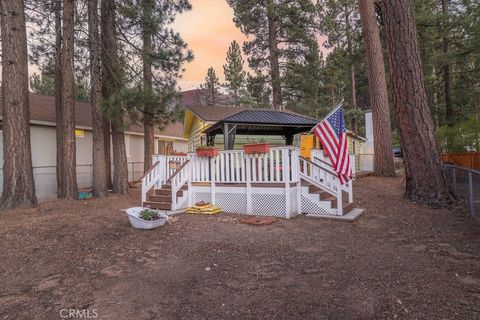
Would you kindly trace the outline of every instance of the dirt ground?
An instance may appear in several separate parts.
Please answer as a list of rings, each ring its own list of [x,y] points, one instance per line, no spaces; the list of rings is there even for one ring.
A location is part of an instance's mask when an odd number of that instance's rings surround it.
[[[75,315],[100,319],[388,319],[480,319],[480,228],[474,224],[463,209],[437,210],[411,204],[402,199],[402,180],[368,177],[355,181],[354,190],[356,205],[366,209],[364,215],[354,223],[299,217],[260,227],[239,223],[241,216],[229,214],[213,216],[180,215],[163,227],[152,231],[139,231],[130,227],[127,217],[120,209],[138,204],[139,192],[125,196],[111,196],[102,200],[62,201],[44,203],[37,209],[0,212],[0,319],[60,319],[68,314],[68,309],[84,310]]]

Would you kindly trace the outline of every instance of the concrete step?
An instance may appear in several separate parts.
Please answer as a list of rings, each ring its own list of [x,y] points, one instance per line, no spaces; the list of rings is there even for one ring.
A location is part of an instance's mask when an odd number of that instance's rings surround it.
[[[330,215],[310,214],[306,214],[306,217],[319,218],[348,221],[352,222],[359,218],[360,216],[364,211],[364,209],[358,208],[354,208],[352,209],[346,213],[340,216],[334,215]]]
[[[147,202],[143,202],[143,207],[149,207],[153,209],[167,210],[171,210],[172,206],[172,204],[170,203],[159,202],[151,201],[145,201]]]

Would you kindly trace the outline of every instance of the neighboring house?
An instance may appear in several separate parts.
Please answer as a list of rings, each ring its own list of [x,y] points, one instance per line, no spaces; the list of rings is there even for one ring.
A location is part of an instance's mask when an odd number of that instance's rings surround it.
[[[30,107],[30,127],[32,155],[37,195],[38,199],[48,199],[56,197],[56,130],[54,97],[30,93],[29,99]],[[91,108],[90,104],[77,101],[75,105],[76,137],[76,149],[77,181],[80,189],[91,185],[92,163],[92,133]],[[143,173],[144,144],[143,135],[143,126],[127,126],[125,130],[125,140],[129,174],[129,180],[139,179]],[[182,123],[168,123],[162,130],[155,129],[155,153],[162,154],[187,151],[187,140],[182,137]],[[0,136],[0,166],[3,167],[3,141]],[[1,188],[4,183],[0,183]]]

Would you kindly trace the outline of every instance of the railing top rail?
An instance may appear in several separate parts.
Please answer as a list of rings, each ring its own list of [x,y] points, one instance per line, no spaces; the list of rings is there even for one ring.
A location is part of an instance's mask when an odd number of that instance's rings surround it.
[[[480,171],[474,169],[463,167],[457,165],[445,163],[441,164],[444,166],[453,168],[462,170],[469,171],[476,174],[480,174]]]
[[[332,164],[322,159],[315,157],[314,158],[314,159],[320,161],[320,162],[325,164],[329,166],[330,167],[334,167],[331,165]]]
[[[168,178],[167,183],[172,181],[175,177],[175,176],[179,174],[179,172],[191,161],[189,160],[185,160],[187,161],[183,162],[181,166]]]
[[[142,180],[157,166],[160,162],[161,161],[157,161],[156,163],[152,165],[153,166],[149,168],[141,178],[140,180]]]
[[[313,162],[310,160],[300,156],[299,158],[309,163],[318,168],[320,168],[320,169],[325,171],[335,176],[338,176],[336,175],[338,174],[333,171],[323,167],[318,164]]]

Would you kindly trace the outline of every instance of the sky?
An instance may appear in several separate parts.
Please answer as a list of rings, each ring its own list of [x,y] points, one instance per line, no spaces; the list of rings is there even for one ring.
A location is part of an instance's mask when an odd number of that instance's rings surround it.
[[[230,43],[235,40],[242,46],[243,42],[248,39],[235,25],[233,21],[233,9],[229,7],[226,0],[189,0],[192,6],[192,10],[177,16],[176,21],[170,26],[180,34],[194,54],[194,60],[184,65],[185,71],[181,79],[177,80],[181,91],[198,88],[204,81],[208,68],[212,66],[215,69],[221,83],[224,81],[223,66]],[[30,64],[29,69],[29,74],[39,73],[38,67]],[[248,71],[247,60],[244,56],[245,68]],[[327,51],[322,48],[324,56]]]
[[[222,82],[224,80],[223,71],[223,65],[225,62],[226,53],[231,42],[235,40],[242,45],[243,41],[247,39],[235,25],[233,21],[233,10],[230,8],[225,0],[191,0],[192,10],[188,12],[178,16],[172,27],[175,31],[179,32],[189,47],[193,52],[195,57],[193,61],[185,65],[186,70],[183,76],[179,81],[180,87],[184,90],[195,89],[202,83],[209,67],[212,66]]]

